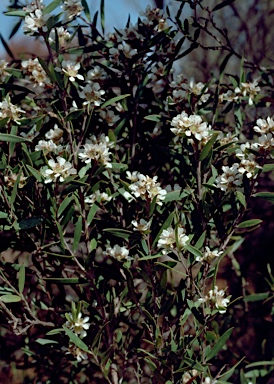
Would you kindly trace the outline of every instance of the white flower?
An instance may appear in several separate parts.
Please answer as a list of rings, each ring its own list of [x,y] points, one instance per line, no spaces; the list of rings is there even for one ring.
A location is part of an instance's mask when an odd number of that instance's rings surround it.
[[[177,136],[176,141],[181,137],[185,137],[185,136],[189,137],[193,136],[199,141],[207,137],[211,128],[211,126],[207,122],[203,122],[201,116],[197,115],[191,115],[189,116],[184,112],[183,112],[172,119],[171,125],[175,127],[170,130]]]
[[[193,369],[193,370],[185,372],[182,377],[182,383],[185,384],[189,383],[190,381],[190,380],[199,375],[199,372],[195,369]]]
[[[93,135],[85,144],[83,149],[80,149],[78,156],[79,158],[87,164],[91,162],[91,160],[95,160],[104,164],[107,168],[111,168],[112,166],[110,162],[110,154],[109,149],[113,147],[114,143],[109,141],[109,137],[104,135],[105,134],[101,134],[98,139]]]
[[[217,384],[218,382],[219,381],[215,379],[211,379],[210,377],[205,377],[205,378],[201,384]]]
[[[241,93],[244,97],[247,96],[249,97],[248,102],[249,105],[253,105],[253,100],[254,98],[260,91],[261,90],[256,79],[252,82],[245,83],[241,83],[240,89],[238,86],[235,90],[235,93]]]
[[[49,140],[51,140],[55,143],[59,143],[59,142],[63,135],[63,130],[59,128],[57,124],[55,124],[52,130],[51,128],[45,135],[45,137]]]
[[[268,117],[265,119],[258,119],[256,122],[257,124],[258,125],[254,126],[254,131],[259,132],[257,133],[263,134],[274,133],[274,121],[272,117]]]
[[[17,181],[18,176],[19,175],[11,172],[9,175],[5,175],[4,178],[4,180],[7,186],[13,188],[16,181]],[[21,173],[18,186],[19,188],[23,188],[26,183],[27,177],[24,177],[23,173],[22,175]]]
[[[74,344],[71,343],[69,346],[68,351],[66,354],[70,353],[71,354],[75,357],[76,357],[77,361],[80,362],[84,360],[88,360],[88,354],[84,351],[78,347]]]
[[[218,136],[218,138],[217,138],[222,146],[231,143],[236,143],[238,140],[238,138],[234,136],[233,136],[231,132],[229,132],[225,134],[222,131]]]
[[[61,145],[57,145],[51,140],[45,141],[47,140],[41,140],[37,143],[39,144],[35,146],[35,151],[43,151],[46,155],[51,152],[56,154],[60,154],[63,150],[63,148]]]
[[[164,11],[158,8],[153,9],[148,5],[146,8],[145,12],[140,12],[141,17],[142,16],[144,16],[146,17],[142,20],[144,24],[152,25],[155,21],[157,22],[161,19],[165,18]]]
[[[260,167],[255,160],[255,155],[249,151],[252,149],[257,149],[259,145],[260,144],[256,143],[250,144],[248,141],[247,143],[241,144],[240,148],[236,150],[236,156],[241,159],[239,166],[238,172],[242,174],[245,174],[247,178],[251,178],[256,176],[255,172],[257,171],[255,170],[260,168]]]
[[[66,46],[69,41],[71,37],[71,35],[62,25],[61,27],[57,27],[56,30],[54,29],[51,30],[48,39],[51,44],[56,42],[56,41],[58,37],[59,45],[61,48]]]
[[[87,334],[86,329],[87,331],[90,327],[90,323],[88,323],[89,319],[89,317],[86,317],[82,318],[82,314],[83,313],[79,312],[76,318],[71,314],[73,313],[67,313],[66,316],[67,320],[65,324],[66,327],[70,329],[77,335],[79,335],[80,338],[84,338]]]
[[[82,75],[78,74],[78,72],[80,68],[80,63],[78,62],[79,63],[69,60],[63,60],[62,63],[62,71],[66,74],[64,75],[68,76],[70,81],[73,82],[77,79],[76,78],[80,80],[84,80],[84,78]],[[59,68],[54,68],[58,71],[59,71]]]
[[[100,106],[103,100],[102,95],[104,95],[105,91],[100,88],[100,84],[96,82],[97,83],[90,83],[82,87],[82,91],[79,92],[79,97],[87,100],[83,102],[83,105],[93,104],[96,106]]]
[[[270,133],[269,133],[261,135],[258,139],[258,144],[259,148],[264,150],[271,151],[274,149],[274,139],[272,134]]]
[[[31,35],[39,30],[41,28],[46,33],[47,29],[46,23],[50,16],[49,14],[43,14],[42,10],[41,9],[37,9],[35,10],[25,17],[25,23],[23,27],[24,32],[31,34]]]
[[[107,76],[107,75],[106,71],[102,68],[100,66],[96,65],[95,67],[88,71],[86,81],[87,83],[92,82],[94,82],[94,80],[104,80]]]
[[[5,69],[8,67],[8,62],[5,60],[0,60],[0,79],[3,83],[4,82],[6,78],[9,74]]]
[[[155,31],[160,32],[166,30],[169,26],[167,20],[165,18],[161,18],[158,23],[154,29]]]
[[[32,84],[35,88],[38,85],[42,87],[50,83],[50,79],[48,78],[46,73],[39,62],[37,58],[33,59],[31,59],[22,61],[21,64],[22,68],[27,71],[27,75],[26,77]]]
[[[1,102],[0,103],[0,119],[3,119],[8,117],[9,119],[8,121],[12,120],[20,124],[18,121],[19,120],[22,113],[24,113],[26,112],[19,108],[15,105],[11,103],[9,95],[7,95],[5,99]]]
[[[141,220],[138,222],[135,220],[134,220],[130,223],[132,224],[134,228],[132,229],[135,231],[139,231],[140,233],[144,233],[148,231],[150,228],[151,224],[151,220],[147,221],[143,219],[139,219]]]
[[[122,43],[118,45],[118,50],[123,52],[124,56],[127,58],[131,58],[138,53],[137,49],[132,49],[132,48],[129,44],[124,41],[122,41]]]
[[[138,172],[130,174],[130,172],[127,172],[128,176],[134,179],[136,174],[137,179],[129,187],[130,190],[135,197],[141,197],[141,199],[146,200],[152,201],[156,196],[156,202],[158,205],[162,205],[162,202],[165,198],[167,191],[161,188],[159,183],[157,181],[157,175],[152,178],[146,175],[146,176]]]
[[[201,258],[200,256],[196,257],[196,261],[200,262],[204,262],[211,263],[215,257],[216,258],[217,258],[221,256],[223,252],[221,252],[216,249],[211,251],[209,247],[206,246],[205,249],[203,256]]]
[[[239,185],[240,187],[242,183],[242,175],[239,171],[239,165],[238,163],[234,163],[231,167],[227,166],[222,166],[223,174],[217,177],[216,180],[216,186],[222,190],[224,191],[228,191],[232,190],[239,189]]]
[[[129,254],[129,250],[125,247],[122,246],[122,247],[116,244],[114,247],[107,247],[105,252],[104,253],[105,255],[110,256],[118,260],[119,261],[128,260],[130,259]]]
[[[106,123],[110,126],[112,126],[119,120],[119,116],[115,115],[113,111],[108,109],[106,110],[100,110],[99,113],[102,120],[107,122]]]
[[[213,308],[217,309],[221,314],[225,313],[228,305],[230,301],[230,297],[224,297],[225,295],[225,291],[223,290],[219,290],[217,286],[216,287],[215,285],[214,290],[210,290],[206,296],[202,298],[198,299],[198,301],[207,303],[213,306]]]
[[[71,20],[75,17],[80,15],[83,9],[84,9],[81,3],[81,1],[77,0],[66,0],[65,2],[64,0],[64,4],[62,7],[66,14],[66,16],[67,20]]]
[[[178,229],[176,230],[171,227],[168,228],[163,230],[160,236],[157,244],[158,248],[163,248],[167,250],[177,249],[177,246],[181,249],[185,247],[185,246],[189,240],[189,235],[188,237],[185,233],[185,229],[180,227],[176,228]],[[177,237],[177,242],[176,240]]]
[[[107,193],[103,192],[100,192],[100,190],[98,190],[89,196],[85,197],[84,201],[88,204],[92,204],[96,202],[97,201],[100,203],[107,202],[111,201],[112,197],[113,196],[109,196]]]
[[[52,159],[51,158],[48,162],[49,168],[42,170],[42,173],[45,178],[45,183],[48,183],[59,180],[59,181],[63,182],[65,178],[69,176],[77,173],[76,169],[74,168],[73,167],[71,163],[67,161],[63,158],[59,156],[57,158],[57,163]]]

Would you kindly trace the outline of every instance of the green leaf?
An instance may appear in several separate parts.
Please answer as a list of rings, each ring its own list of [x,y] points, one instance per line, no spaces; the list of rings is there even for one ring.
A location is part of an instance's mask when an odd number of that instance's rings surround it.
[[[264,366],[268,365],[272,366],[273,365],[274,367],[274,361],[260,361],[256,362],[246,365],[245,369],[246,367],[247,369],[250,368],[260,366]]]
[[[16,135],[0,133],[0,141],[10,142],[14,143],[25,142],[30,142],[32,141],[23,137],[17,136]]]
[[[269,201],[274,204],[274,193],[272,192],[261,192],[257,193],[251,196],[261,198],[265,200]]]
[[[248,220],[241,223],[236,227],[238,228],[246,228],[256,226],[262,222],[262,220],[258,219],[251,219],[253,220]]]
[[[197,241],[194,247],[199,250],[203,245],[205,240],[206,234],[207,231],[204,231],[203,233]]]
[[[161,120],[161,115],[149,115],[143,118],[150,121],[160,122]]]
[[[53,329],[46,333],[47,336],[50,335],[60,334],[60,332],[64,332],[64,329],[62,328],[57,328]]]
[[[17,11],[10,11],[3,13],[7,16],[14,16],[21,17],[25,17],[26,13],[24,11],[20,10],[15,10]]]
[[[99,209],[99,208],[100,207],[95,204],[93,204],[88,214],[87,220],[87,224],[90,225],[93,220],[94,217],[96,213]]]
[[[210,139],[205,145],[200,155],[200,161],[202,161],[207,158],[207,157],[213,146],[216,141],[217,138],[219,134],[219,132],[215,133],[214,133]]]
[[[102,104],[100,108],[102,109],[108,107],[110,105],[114,104],[119,101],[132,95],[128,94],[124,94],[126,95],[121,95],[114,97]]]
[[[73,196],[69,196],[71,197],[66,197],[62,202],[59,207],[57,213],[59,218],[62,214],[65,210],[71,203],[73,199]]]
[[[71,342],[77,346],[79,348],[85,352],[90,353],[90,351],[87,345],[72,331],[64,326],[63,327],[66,333],[69,337]]]
[[[239,202],[245,207],[246,207],[246,201],[245,197],[243,193],[239,191],[236,191],[236,196]]]
[[[196,257],[201,257],[201,258],[203,257],[203,253],[196,248],[188,244],[184,246],[184,248],[194,255]]]
[[[220,9],[228,5],[232,4],[235,0],[224,0],[224,1],[216,5],[212,10],[213,11],[219,10]]]
[[[44,278],[42,279],[51,283],[58,284],[69,284],[67,285],[74,284],[86,284],[88,281],[86,279],[82,278]]]
[[[87,3],[86,0],[82,0],[82,5],[84,9],[84,12],[89,21],[91,21],[90,15],[90,11]]]
[[[47,14],[51,12],[59,6],[62,2],[61,0],[55,0],[53,1],[47,6],[43,9],[43,14]]]
[[[9,117],[7,117],[5,118],[0,120],[0,128],[1,128],[5,127],[8,121],[9,121]]]
[[[271,164],[265,164],[262,169],[262,172],[266,172],[273,171],[274,169],[274,165],[273,163]]]
[[[29,170],[31,174],[35,177],[38,182],[42,182],[42,177],[41,173],[32,167],[30,165],[26,164],[27,169]]]
[[[39,338],[35,340],[36,342],[42,345],[53,344],[55,343],[58,344],[58,342],[54,340],[47,339],[41,338]]]
[[[20,296],[11,294],[6,294],[8,295],[4,295],[0,296],[0,301],[1,301],[5,303],[10,303],[19,302],[21,301],[21,297]]]
[[[209,352],[209,353],[206,354],[206,362],[210,360],[218,354],[218,353],[223,347],[226,343],[230,336],[234,328],[233,327],[229,329],[228,329],[219,339],[217,342]]]
[[[151,260],[154,259],[159,258],[163,255],[160,253],[155,255],[150,255],[142,257],[137,260],[141,261]]]
[[[6,51],[10,57],[14,60],[15,60],[14,56],[8,45],[5,40],[1,34],[0,32],[0,39]]]
[[[173,201],[180,201],[182,197],[182,195],[181,197],[182,191],[178,190],[175,191],[167,192],[163,201],[165,202],[163,203],[167,203]]]
[[[104,0],[101,0],[100,7],[101,24],[102,31],[104,35],[105,27],[105,7]]]
[[[73,251],[75,252],[78,246],[81,239],[82,229],[82,218],[83,217],[79,216],[75,227],[74,234],[73,247]]]
[[[18,223],[19,229],[23,230],[35,227],[39,225],[43,222],[43,218],[39,217],[31,217],[33,218],[29,218],[21,220]]]
[[[18,281],[19,293],[22,293],[24,289],[25,283],[25,266],[23,265],[21,265],[18,273]]]
[[[8,217],[8,214],[4,212],[0,211],[0,219],[4,219]]]
[[[122,238],[126,240],[128,240],[130,236],[131,234],[132,236],[132,231],[124,230],[125,229],[111,228],[107,228],[102,231],[104,231],[110,233],[115,236],[118,237]]]
[[[243,300],[246,302],[249,302],[260,301],[264,300],[269,297],[269,292],[266,292],[262,293],[252,294],[245,297],[244,298]]]

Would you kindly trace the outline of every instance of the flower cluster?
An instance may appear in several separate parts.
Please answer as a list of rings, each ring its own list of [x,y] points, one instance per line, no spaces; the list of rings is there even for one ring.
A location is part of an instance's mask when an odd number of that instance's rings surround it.
[[[86,144],[84,144],[84,148],[80,150],[78,154],[79,158],[87,164],[94,160],[104,165],[108,168],[112,168],[112,164],[110,162],[110,154],[109,149],[113,147],[114,143],[110,141],[108,136],[101,134],[98,138],[92,134],[91,139],[86,141]]]
[[[83,317],[81,310],[81,302],[79,302],[76,309],[75,302],[71,302],[71,312],[65,314],[66,320],[65,326],[70,330],[78,337],[82,339],[87,336],[87,331],[90,327],[91,323],[89,323],[89,317],[87,316]],[[86,351],[83,350],[72,342],[70,342],[67,353],[69,353],[76,357],[77,361],[80,362],[88,359],[88,355]]]
[[[174,128],[171,128],[171,131],[176,135],[175,142],[177,142],[180,138],[185,137],[191,138],[192,137],[200,141],[208,136],[210,132],[211,126],[206,122],[202,120],[201,116],[197,115],[189,115],[184,111],[172,119],[171,124]]]
[[[196,261],[204,263],[205,262],[209,264],[216,258],[219,258],[222,254],[223,252],[216,250],[218,249],[212,250],[210,250],[210,248],[206,246],[204,251],[203,256],[198,256],[196,257]]]
[[[25,113],[25,111],[13,104],[12,103],[8,94],[2,102],[0,102],[0,117],[1,119],[8,118],[8,121],[12,120],[13,121],[18,123],[16,124],[20,124],[20,122],[19,121],[22,113]]]
[[[57,162],[56,162],[52,159],[51,158],[48,162],[48,166],[50,166],[46,168],[41,170],[42,174],[45,178],[44,183],[48,183],[55,182],[58,180],[62,183],[68,176],[77,174],[76,170],[70,162],[66,161],[66,159],[62,157],[58,156],[57,158]]]
[[[39,62],[37,58],[33,59],[32,59],[21,61],[21,65],[23,69],[26,73],[26,79],[28,79],[31,84],[35,87],[38,85],[38,86],[43,87],[48,84],[50,84],[50,80]]]
[[[219,176],[216,179],[216,186],[225,192],[227,191],[231,191],[238,190],[241,188],[243,175],[239,170],[240,166],[239,163],[234,163],[231,167],[227,166],[222,166],[223,173]]]
[[[189,237],[185,233],[185,229],[180,227],[178,227],[175,229],[171,227],[168,228],[163,230],[159,238],[157,245],[158,248],[163,249],[163,253],[167,253],[175,249],[179,249],[180,250],[184,248],[189,241]]]
[[[129,251],[126,247],[122,246],[122,247],[117,244],[112,247],[107,247],[105,252],[104,253],[105,255],[110,256],[114,258],[119,261],[124,261],[132,259],[129,256]]]
[[[203,302],[208,304],[214,309],[215,309],[222,314],[226,312],[227,307],[230,301],[230,296],[224,298],[225,294],[225,290],[221,290],[216,286],[215,285],[214,290],[210,290],[206,296],[197,300],[200,302]]]
[[[140,198],[143,200],[152,202],[156,196],[156,202],[158,205],[162,205],[166,195],[167,191],[159,186],[161,185],[157,181],[157,175],[152,178],[148,176],[135,171],[135,172],[131,173],[127,171],[127,178],[133,182],[129,185],[129,189],[136,198]]]

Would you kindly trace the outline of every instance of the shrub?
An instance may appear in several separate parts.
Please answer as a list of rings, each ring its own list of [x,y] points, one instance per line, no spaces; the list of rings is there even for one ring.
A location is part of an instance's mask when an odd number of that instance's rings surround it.
[[[97,12],[92,19],[86,1],[71,0],[63,1],[55,0],[45,7],[40,0],[6,14],[20,17],[26,35],[39,39],[47,46],[48,56],[1,62],[2,100],[0,104],[1,176],[0,222],[3,241],[1,245],[2,256],[0,276],[2,281],[0,302],[2,321],[7,325],[1,336],[8,349],[2,352],[2,360],[16,362],[17,368],[25,370],[33,368],[36,382],[89,383],[229,383],[230,378],[245,383],[270,375],[271,362],[256,362],[244,369],[243,356],[228,358],[227,342],[233,331],[233,315],[241,298],[231,296],[229,288],[218,284],[219,264],[229,256],[237,267],[233,254],[241,245],[246,234],[260,226],[261,220],[253,215],[250,207],[256,196],[273,202],[274,195],[261,186],[262,175],[273,170],[274,121],[271,115],[272,70],[257,67],[254,73],[246,71],[244,58],[238,75],[225,74],[227,61],[235,54],[228,42],[222,47],[229,52],[207,83],[186,79],[176,64],[199,46],[199,34],[202,26],[194,16],[192,24],[181,18],[185,3],[198,10],[202,3],[182,2],[176,15],[147,7],[135,26],[128,21],[125,29],[116,31],[105,37],[103,3],[101,15],[101,30],[97,29]],[[244,297],[246,301],[272,299],[273,280],[269,266],[269,291]],[[225,1],[207,12],[209,16],[230,2]],[[8,53],[12,55],[7,43],[2,39]],[[265,369],[251,369],[257,365]]]

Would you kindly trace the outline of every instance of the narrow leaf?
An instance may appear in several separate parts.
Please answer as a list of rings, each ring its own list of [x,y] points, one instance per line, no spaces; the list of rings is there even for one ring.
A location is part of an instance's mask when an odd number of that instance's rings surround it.
[[[264,199],[268,201],[269,201],[274,204],[274,193],[272,192],[261,192],[254,194],[253,197],[256,197]]]
[[[5,40],[1,34],[0,32],[0,39],[6,51],[10,57],[14,60],[15,60],[14,56]]]
[[[212,10],[213,11],[219,10],[220,9],[228,5],[232,4],[235,0],[226,0],[222,2],[221,3],[216,5]]]
[[[4,219],[8,217],[8,214],[4,212],[1,211],[0,214],[0,219]]]
[[[205,145],[200,155],[200,160],[203,161],[207,157],[213,146],[216,141],[217,138],[219,134],[219,132],[217,133],[212,135],[212,136],[208,142]]]
[[[210,360],[218,354],[218,353],[223,347],[226,343],[232,332],[234,328],[233,327],[229,329],[219,338],[219,339],[217,342],[209,352],[206,357],[206,361],[208,361]]]
[[[27,168],[30,172],[36,179],[36,180],[40,182],[42,181],[42,177],[41,173],[29,165],[27,164],[26,166]]]
[[[144,118],[145,119],[151,121],[159,122],[161,120],[161,116],[159,115],[149,115]]]
[[[124,95],[120,95],[112,98],[101,105],[101,107],[102,109],[108,107],[110,105],[114,104],[119,101],[127,97],[131,96],[130,94],[126,94]]]
[[[75,252],[78,246],[81,239],[82,229],[82,218],[83,217],[79,216],[76,224],[74,234],[73,247],[73,251]]]
[[[244,301],[247,302],[261,301],[266,299],[269,295],[269,292],[263,292],[265,293],[260,293],[248,295],[249,296],[244,297]]]
[[[100,207],[95,204],[93,204],[88,214],[87,220],[87,224],[90,225],[93,220],[94,217],[99,208]]]
[[[2,133],[0,135],[0,141],[10,142],[14,143],[23,142],[31,142],[30,140],[22,137],[10,134],[6,134]]]
[[[24,289],[25,283],[25,266],[23,265],[21,265],[18,273],[18,282],[19,292],[22,293]]]
[[[4,295],[0,296],[0,301],[1,301],[5,303],[10,303],[19,302],[21,301],[21,297],[16,295],[10,294],[6,294],[8,295]]]
[[[66,333],[69,337],[71,342],[77,346],[78,347],[85,352],[90,353],[90,351],[87,345],[72,331],[64,326],[63,327]]]
[[[47,14],[51,12],[55,9],[61,4],[61,0],[55,0],[53,1],[47,6],[43,9],[43,14]]]
[[[55,343],[58,344],[58,342],[54,340],[47,339],[41,338],[39,338],[35,340],[36,342],[42,345],[53,344]]]
[[[246,228],[255,226],[261,223],[263,221],[259,219],[251,219],[253,220],[248,220],[241,223],[236,227],[239,228]]]
[[[105,7],[104,0],[101,0],[100,7],[101,22],[101,26],[103,34],[104,34],[105,28]]]

